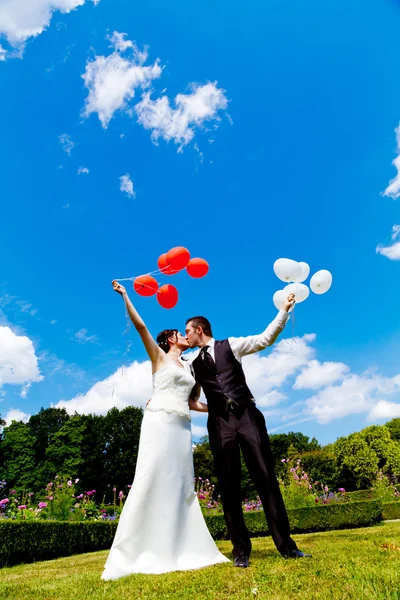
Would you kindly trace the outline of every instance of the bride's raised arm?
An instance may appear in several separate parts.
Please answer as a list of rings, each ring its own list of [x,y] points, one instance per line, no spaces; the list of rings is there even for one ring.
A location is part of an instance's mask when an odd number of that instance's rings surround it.
[[[152,363],[153,367],[157,367],[163,360],[164,354],[151,335],[146,326],[143,320],[133,305],[124,286],[115,281],[112,282],[114,290],[122,296],[128,313],[131,320],[142,340],[148,355]]]

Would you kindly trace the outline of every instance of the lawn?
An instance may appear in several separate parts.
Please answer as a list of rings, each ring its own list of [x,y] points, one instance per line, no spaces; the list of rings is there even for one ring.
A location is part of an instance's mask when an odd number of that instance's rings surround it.
[[[299,547],[312,553],[314,558],[305,560],[285,560],[278,555],[270,538],[254,539],[250,568],[243,570],[234,568],[229,563],[197,571],[154,576],[134,575],[115,582],[101,582],[100,575],[107,555],[106,551],[87,554],[38,563],[0,569],[0,600],[148,600],[152,599],[213,600],[272,599],[276,600],[341,599],[400,599],[400,522],[389,522],[375,527],[294,536]],[[218,542],[221,551],[229,556],[230,542]]]

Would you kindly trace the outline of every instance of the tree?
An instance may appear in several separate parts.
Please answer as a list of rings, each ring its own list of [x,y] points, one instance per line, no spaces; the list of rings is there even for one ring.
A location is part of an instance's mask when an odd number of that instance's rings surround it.
[[[104,470],[101,477],[101,489],[111,489],[115,486],[121,490],[125,489],[127,485],[132,483],[135,474],[140,433],[140,429],[143,416],[143,409],[131,406],[120,411],[116,408],[111,409],[105,417],[104,426],[104,435],[102,449],[104,457]]]
[[[10,425],[4,428],[3,432],[2,449],[4,456],[4,464],[0,471],[0,479],[6,480],[10,488],[21,488],[26,491],[32,491],[35,487],[35,448],[36,438],[32,433],[28,425],[19,421],[13,421]]]
[[[60,429],[50,436],[49,444],[46,450],[46,457],[48,460],[48,468],[54,475],[75,477],[83,462],[81,447],[86,427],[87,416],[76,414],[65,422]]]
[[[194,473],[196,478],[208,479],[212,484],[217,485],[217,481],[214,470],[214,461],[208,437],[208,436],[201,438],[194,448],[193,451]]]
[[[55,474],[53,464],[49,462],[46,452],[52,435],[59,431],[62,427],[70,418],[65,408],[53,408],[44,409],[43,406],[36,415],[32,415],[28,421],[28,425],[36,439],[35,447],[36,479],[37,489],[43,488]]]
[[[332,490],[337,490],[337,488],[341,486],[341,482],[338,479],[338,470],[332,444],[319,450],[315,450],[301,454],[300,456],[302,469],[308,474],[309,479],[312,483],[317,481],[328,486]]]
[[[391,439],[400,443],[400,418],[395,418],[385,424],[385,426],[389,429],[390,433]]]
[[[336,457],[341,485],[348,490],[368,488],[375,479],[378,471],[395,476],[400,474],[400,445],[391,439],[389,429],[385,426],[378,426],[374,425],[345,437],[339,438],[334,445],[334,452]]]

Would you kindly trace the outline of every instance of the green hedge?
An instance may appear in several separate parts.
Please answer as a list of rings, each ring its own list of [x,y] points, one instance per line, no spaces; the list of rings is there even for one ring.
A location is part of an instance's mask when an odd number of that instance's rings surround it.
[[[50,522],[42,521],[28,522],[6,521],[1,520],[0,525],[0,566],[50,559],[77,554],[96,551],[110,548],[117,526],[117,522]],[[387,518],[396,518],[394,511],[400,509],[400,502],[387,504],[383,510],[381,501],[369,501],[308,507],[287,510],[292,533],[323,531],[347,528],[363,527],[375,524],[382,519],[382,511]],[[244,513],[246,525],[252,537],[264,536],[269,534],[263,511]],[[227,532],[223,514],[204,517],[213,539],[227,539]]]
[[[32,522],[0,521],[0,566],[51,559],[110,548],[117,526],[117,522],[56,522],[36,521]]]
[[[382,515],[384,520],[391,520],[400,519],[400,504],[399,500],[394,502],[388,503],[384,503],[383,506]]]
[[[372,525],[382,520],[382,502],[373,500],[371,501],[324,505],[287,510],[292,533],[303,533],[338,529],[362,527]],[[244,513],[246,525],[252,537],[270,535],[263,511]],[[216,539],[227,539],[227,531],[223,515],[206,516],[206,522],[212,536]]]
[[[374,491],[371,489],[367,490],[359,490],[350,492],[346,492],[343,494],[343,498],[345,502],[356,502],[372,500],[374,499]]]

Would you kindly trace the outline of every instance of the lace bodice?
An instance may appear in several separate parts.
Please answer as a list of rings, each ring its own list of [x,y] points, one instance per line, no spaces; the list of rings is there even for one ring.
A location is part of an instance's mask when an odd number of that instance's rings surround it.
[[[158,371],[153,376],[153,395],[146,409],[151,411],[162,410],[169,412],[176,412],[190,419],[189,404],[189,396],[195,384],[195,380],[188,369],[172,364],[164,367]]]

